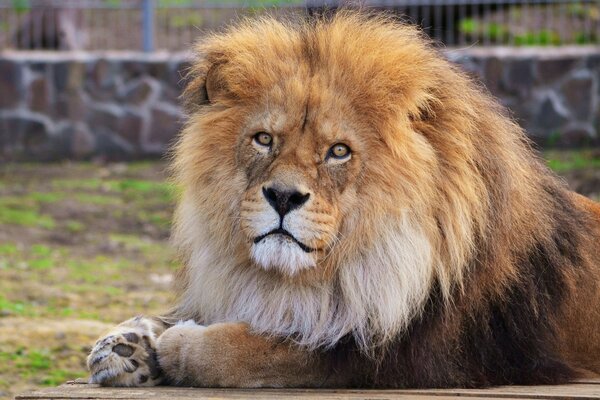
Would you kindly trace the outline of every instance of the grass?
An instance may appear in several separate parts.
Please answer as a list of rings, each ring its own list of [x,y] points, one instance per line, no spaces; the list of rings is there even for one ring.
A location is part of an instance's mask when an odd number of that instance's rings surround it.
[[[167,241],[173,207],[179,193],[177,188],[165,181],[161,164],[145,162],[122,165],[118,168],[82,163],[62,165],[11,164],[0,167],[0,398],[9,397],[28,389],[57,385],[69,379],[85,376],[85,359],[95,339],[112,325],[138,314],[158,314],[167,309],[171,293],[163,277],[172,277],[177,265]],[[592,150],[574,152],[548,152],[544,154],[550,167],[562,175],[580,171],[600,171],[600,158]]]
[[[17,207],[13,207],[5,205],[0,205],[0,224],[15,225],[20,225],[29,227],[33,227],[35,226],[48,229],[52,229],[57,225],[51,216],[41,214],[35,210],[31,209],[20,209]]]
[[[152,276],[172,275],[176,265],[167,241],[173,204],[177,196],[177,189],[165,181],[162,165],[146,162],[130,164],[115,169],[84,163],[61,165],[13,164],[0,166],[0,398],[9,397],[30,388],[59,384],[69,379],[85,376],[85,358],[96,337],[111,326],[136,314],[159,314],[167,308],[170,294],[168,285]]]
[[[580,170],[589,169],[600,169],[600,156],[592,150],[583,150],[581,151],[572,152],[550,151],[546,152],[544,155],[550,168],[558,173],[563,173]]]
[[[13,351],[0,351],[0,362],[4,366],[0,368],[0,373],[5,369],[9,369],[14,370],[19,377],[23,379],[32,379],[37,382],[39,386],[54,386],[63,383],[67,380],[85,376],[82,372],[77,370],[59,369],[53,369],[57,356],[56,352],[51,349],[28,349],[21,347]],[[8,388],[8,381],[4,380],[0,380],[0,387]]]

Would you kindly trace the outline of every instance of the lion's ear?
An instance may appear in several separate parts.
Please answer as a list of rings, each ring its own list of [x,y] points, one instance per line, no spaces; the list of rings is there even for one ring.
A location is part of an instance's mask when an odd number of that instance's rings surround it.
[[[188,83],[185,88],[182,95],[185,107],[188,111],[192,111],[197,107],[215,103],[227,97],[229,92],[227,83],[222,74],[222,67],[224,63],[221,62],[217,63],[201,63],[190,69],[187,77]]]
[[[205,80],[205,95],[208,103],[217,101],[221,98],[226,96],[229,91],[228,88],[227,83],[220,72],[221,72],[221,64],[213,65],[208,69]]]

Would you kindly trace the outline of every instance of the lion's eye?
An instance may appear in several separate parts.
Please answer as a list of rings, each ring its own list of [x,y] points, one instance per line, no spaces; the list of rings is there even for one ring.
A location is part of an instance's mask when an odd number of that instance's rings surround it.
[[[266,147],[270,147],[272,144],[273,139],[271,135],[265,132],[258,132],[258,133],[254,135],[254,140],[258,145]]]
[[[350,158],[351,152],[350,148],[346,145],[342,143],[337,143],[330,148],[328,154],[328,158],[332,158],[336,160],[343,161],[344,161]]]

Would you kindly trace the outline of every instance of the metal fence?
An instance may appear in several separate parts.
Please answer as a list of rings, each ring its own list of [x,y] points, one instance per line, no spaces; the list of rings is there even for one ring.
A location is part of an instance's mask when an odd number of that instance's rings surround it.
[[[192,42],[207,31],[216,28],[242,15],[252,15],[264,12],[312,14],[342,6],[352,6],[358,4],[362,7],[388,10],[413,23],[419,24],[426,33],[445,46],[538,45],[600,44],[600,0],[358,0],[266,0],[215,0],[211,1],[183,0],[0,0],[0,49],[91,50],[180,50],[188,48]]]

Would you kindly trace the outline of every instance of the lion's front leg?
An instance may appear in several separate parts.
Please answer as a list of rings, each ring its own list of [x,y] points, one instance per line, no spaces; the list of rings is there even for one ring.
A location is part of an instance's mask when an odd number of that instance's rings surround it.
[[[238,323],[222,323],[205,327],[187,323],[182,325],[176,325],[166,331],[159,339],[157,344],[158,360],[169,383],[176,385],[185,385],[211,387],[307,387],[340,385],[339,376],[333,378],[323,357],[315,352],[309,352],[291,343],[271,338],[267,338],[251,334],[246,324]]]
[[[167,327],[158,320],[144,317],[136,317],[121,323],[96,342],[87,360],[87,364],[91,374],[90,382],[108,386],[152,386],[161,383],[163,378],[156,358],[156,340]]]

